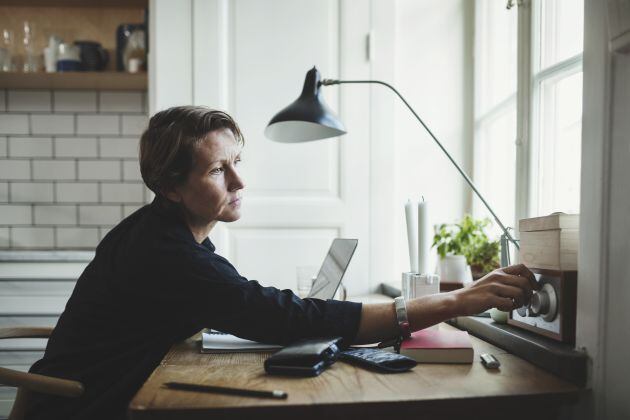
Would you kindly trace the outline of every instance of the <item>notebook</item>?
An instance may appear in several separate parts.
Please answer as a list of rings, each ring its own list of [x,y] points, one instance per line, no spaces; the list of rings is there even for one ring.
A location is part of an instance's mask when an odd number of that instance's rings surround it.
[[[222,353],[243,352],[270,351],[280,349],[282,346],[261,343],[240,338],[230,334],[223,333],[213,330],[207,330],[202,333],[201,353]]]
[[[472,363],[474,358],[474,351],[467,331],[455,331],[435,329],[426,329],[412,333],[411,337],[403,341],[400,348],[400,354],[406,355],[421,363]]]

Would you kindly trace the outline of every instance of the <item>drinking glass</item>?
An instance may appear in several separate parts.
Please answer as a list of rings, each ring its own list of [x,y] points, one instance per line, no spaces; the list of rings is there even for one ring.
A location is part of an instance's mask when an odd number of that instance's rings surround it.
[[[9,29],[2,29],[2,36],[0,40],[0,71],[5,72],[10,72],[15,70],[14,65],[14,37],[13,32]]]
[[[316,277],[317,272],[317,268],[313,266],[299,266],[296,268],[297,278],[297,293],[300,298],[304,298],[307,297],[311,290],[313,282]]]

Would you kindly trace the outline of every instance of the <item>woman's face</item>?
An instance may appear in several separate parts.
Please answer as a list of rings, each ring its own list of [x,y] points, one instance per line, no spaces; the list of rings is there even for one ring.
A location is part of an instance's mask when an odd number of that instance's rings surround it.
[[[217,221],[228,222],[236,221],[240,218],[241,192],[245,185],[237,172],[237,167],[240,160],[241,148],[230,129],[221,129],[209,133],[200,143],[194,152],[194,165],[185,183],[177,187],[167,195],[168,198],[181,204],[185,213],[188,223],[198,227],[211,226]]]

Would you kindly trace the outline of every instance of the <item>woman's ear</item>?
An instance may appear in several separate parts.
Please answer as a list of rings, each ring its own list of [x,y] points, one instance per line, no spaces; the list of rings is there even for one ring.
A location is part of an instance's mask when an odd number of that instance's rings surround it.
[[[174,188],[167,189],[162,189],[161,194],[169,200],[173,202],[174,202],[178,203],[182,201],[181,195],[179,193],[175,188]]]

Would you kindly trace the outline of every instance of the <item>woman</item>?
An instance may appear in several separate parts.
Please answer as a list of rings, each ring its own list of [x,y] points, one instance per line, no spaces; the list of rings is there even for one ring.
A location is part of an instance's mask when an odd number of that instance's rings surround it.
[[[209,327],[257,341],[285,344],[304,337],[341,336],[348,343],[368,343],[396,337],[401,333],[393,304],[362,305],[358,303],[297,298],[291,291],[262,286],[241,276],[227,260],[216,254],[208,235],[218,221],[231,222],[239,219],[244,182],[237,173],[243,137],[235,121],[225,113],[201,107],[186,106],[168,109],[153,116],[140,141],[140,164],[143,180],[156,196],[152,203],[135,212],[110,231],[97,247],[95,257],[82,274],[49,341],[44,358],[32,366],[31,372],[77,380],[85,385],[84,397],[73,399],[35,394],[26,418],[107,419],[124,418],[129,401],[174,343]],[[455,292],[418,298],[406,303],[410,329],[417,330],[458,315],[474,314],[493,307],[508,311],[528,301],[536,281],[525,267],[519,266],[495,271],[473,285]]]

